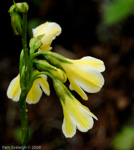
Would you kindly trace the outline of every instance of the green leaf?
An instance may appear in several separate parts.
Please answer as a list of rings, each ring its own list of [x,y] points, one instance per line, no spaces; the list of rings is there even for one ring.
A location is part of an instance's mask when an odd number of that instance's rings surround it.
[[[124,19],[129,15],[130,15],[130,13],[132,9],[134,1],[134,0],[115,0],[115,2],[110,4],[106,10],[105,13],[104,18],[104,20],[107,24],[111,24],[115,23]]]
[[[126,127],[123,127],[122,131],[116,135],[114,139],[113,140],[113,147],[117,150],[128,150],[132,148],[133,147],[134,149],[134,127],[124,126]]]

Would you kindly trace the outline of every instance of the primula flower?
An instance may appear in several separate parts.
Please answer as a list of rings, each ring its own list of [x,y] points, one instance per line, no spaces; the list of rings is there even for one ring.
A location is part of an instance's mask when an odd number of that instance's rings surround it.
[[[101,73],[102,72],[106,69],[105,68],[103,61],[100,60],[93,57],[87,56],[77,60],[72,60],[55,53],[48,51],[45,55],[46,59],[51,63],[55,65],[57,65],[57,64],[65,71],[66,75],[70,82],[70,88],[71,90],[75,90],[84,100],[88,100],[87,96],[84,91],[88,92],[89,93],[93,93],[97,92],[101,89],[104,84],[104,79]]]
[[[61,103],[63,108],[64,118],[63,122],[62,129],[63,132],[66,137],[73,137],[76,133],[76,128],[82,132],[86,132],[93,127],[94,122],[93,119],[94,117],[97,120],[96,116],[91,112],[90,111],[87,107],[81,104],[77,99],[73,97],[73,98],[68,97],[70,96],[66,96],[64,101],[61,100]]]
[[[42,95],[42,89],[43,91],[46,95],[50,95],[50,91],[48,82],[46,81],[47,77],[46,75],[40,75],[40,78],[39,78],[34,81],[32,86],[27,96],[26,101],[29,104],[33,104],[37,103],[40,99],[40,98]],[[18,76],[14,78],[11,82],[8,88],[7,93],[8,98],[12,99],[12,100],[17,102],[18,100],[19,102],[20,92],[21,94],[20,81],[20,75],[16,75]]]
[[[97,117],[86,107],[79,102],[67,89],[60,81],[56,80],[54,83],[54,85],[56,92],[59,97],[63,108],[64,118],[62,126],[62,130],[66,138],[67,137],[73,137],[76,133],[76,128],[82,132],[86,132],[93,127],[94,122],[93,119],[94,117],[97,121]]]
[[[41,40],[42,44],[40,48],[41,51],[45,51],[50,50],[53,48],[51,47],[50,46],[52,42],[56,37],[57,36],[61,33],[61,28],[57,23],[53,22],[47,22],[45,23],[40,25],[34,29],[33,30],[33,36],[36,37],[40,35],[41,35],[45,34],[44,35]]]
[[[70,82],[70,89],[72,90],[74,90],[85,100],[89,99],[87,97],[87,96],[84,91],[88,92],[89,93],[94,93],[100,91],[101,88],[104,84],[104,79],[100,72],[102,72],[106,69],[105,68],[103,61],[100,60],[89,56],[85,56],[87,57],[84,57],[79,60],[67,60],[73,64],[63,63],[60,65],[63,67]]]

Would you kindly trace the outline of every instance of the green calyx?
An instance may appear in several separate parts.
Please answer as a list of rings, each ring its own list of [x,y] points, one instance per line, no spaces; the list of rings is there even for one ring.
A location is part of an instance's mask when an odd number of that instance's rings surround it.
[[[72,99],[74,98],[72,94],[70,92],[62,82],[56,79],[54,80],[53,81],[53,85],[57,95],[59,98],[59,99],[63,101],[63,103],[65,103],[65,99],[67,96]]]
[[[51,59],[55,60],[55,62],[59,62],[62,63],[60,62],[65,63],[71,63],[67,58],[57,53],[49,51],[48,50],[45,54],[45,58],[49,61],[51,61]]]
[[[57,67],[58,68],[59,68],[65,72],[64,68],[62,67],[62,63],[66,63],[71,64],[73,63],[70,61],[68,61],[70,60],[65,57],[57,53],[49,51],[40,51],[38,52],[33,56],[36,57],[40,55],[44,56],[47,61],[51,64]]]
[[[49,70],[57,71],[55,67],[49,64],[47,61],[43,60],[35,60],[34,62],[37,68],[42,71],[51,71]]]
[[[42,44],[41,41],[41,39],[44,35],[44,34],[31,39],[29,45],[30,49],[30,53],[32,53],[36,50],[39,49]]]
[[[27,91],[29,91],[31,88],[33,84],[34,80],[35,80],[39,77],[36,77],[36,71],[34,70],[31,72],[27,70],[27,67],[25,67],[25,64],[22,68],[20,76],[20,82],[21,90],[24,91],[22,90]]]
[[[63,83],[66,82],[67,78],[65,73],[60,69],[54,66],[53,66],[46,61],[44,60],[35,60],[34,63],[37,69],[41,71],[48,71],[50,73],[56,78],[63,82]]]

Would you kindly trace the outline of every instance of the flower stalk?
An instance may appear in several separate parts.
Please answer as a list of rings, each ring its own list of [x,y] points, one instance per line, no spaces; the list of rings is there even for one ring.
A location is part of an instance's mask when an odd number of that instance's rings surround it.
[[[27,41],[27,12],[25,12],[24,14],[23,12],[23,17],[22,30],[22,41],[24,53],[24,60],[25,58],[24,62],[25,66],[27,65],[28,59],[28,54]]]
[[[28,123],[27,115],[26,102],[26,98],[28,93],[29,92],[25,90],[24,92],[24,90],[22,91],[21,92],[19,100],[19,109],[21,121],[22,135],[22,142],[21,140],[22,146],[26,146],[28,145],[29,136]],[[24,148],[26,147],[22,147]]]
[[[27,12],[24,12],[23,14],[22,31],[22,38],[23,52],[22,52],[23,54],[20,59],[20,75],[22,74],[22,67],[24,67],[24,71],[23,74],[24,73],[22,78],[20,77],[21,93],[20,92],[19,105],[19,109],[21,121],[22,135],[22,142],[21,140],[22,146],[27,146],[28,144],[29,137],[28,124],[27,114],[26,103],[26,98],[29,91],[29,88],[27,86],[27,69],[28,59],[29,55],[28,57],[27,39]],[[21,81],[23,77],[23,84],[21,84]],[[24,147],[23,147],[24,149],[26,148]]]

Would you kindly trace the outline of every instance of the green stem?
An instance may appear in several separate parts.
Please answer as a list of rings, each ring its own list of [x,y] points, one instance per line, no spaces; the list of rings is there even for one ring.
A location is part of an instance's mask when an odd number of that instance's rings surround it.
[[[28,144],[29,137],[28,124],[27,114],[26,103],[26,99],[29,89],[28,91],[27,84],[27,72],[28,74],[27,70],[27,66],[29,58],[29,54],[27,46],[27,13],[23,13],[23,17],[22,30],[23,31],[22,34],[22,38],[23,52],[20,58],[20,76],[21,74],[23,64],[25,67],[25,74],[23,82],[24,82],[23,87],[21,87],[21,92],[19,100],[19,108],[21,121],[22,135],[22,142],[21,140],[22,146],[27,146]],[[26,148],[24,147],[23,147],[23,150]],[[21,78],[20,79],[21,81]]]
[[[34,58],[39,56],[41,55],[44,56],[47,54],[47,51],[39,51],[35,53],[34,54],[33,56]]]
[[[22,141],[22,146],[27,146],[28,144],[29,135],[28,124],[27,114],[26,103],[27,92],[28,93],[27,91],[22,91],[20,95],[19,104],[19,108],[21,121],[22,135],[22,139],[21,143]]]
[[[23,13],[23,28],[22,37],[22,41],[24,53],[24,57],[25,67],[27,65],[28,59],[28,55],[27,42],[27,13]]]
[[[41,74],[43,74],[47,75],[54,81],[56,79],[51,73],[44,71],[38,73],[34,76],[37,76]]]

